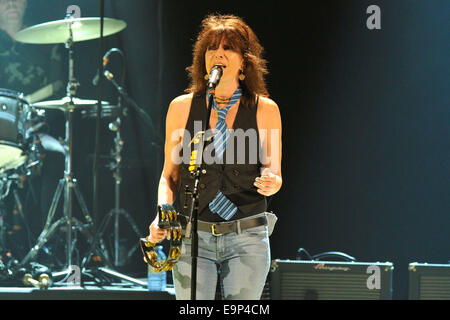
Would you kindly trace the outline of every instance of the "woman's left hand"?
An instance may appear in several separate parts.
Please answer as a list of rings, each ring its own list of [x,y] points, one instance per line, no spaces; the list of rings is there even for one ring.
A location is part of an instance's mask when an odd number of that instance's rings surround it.
[[[279,182],[279,177],[271,172],[269,168],[265,168],[262,173],[260,178],[259,176],[255,179],[254,186],[258,188],[257,192],[265,196],[271,196],[279,191],[281,187],[281,185]]]

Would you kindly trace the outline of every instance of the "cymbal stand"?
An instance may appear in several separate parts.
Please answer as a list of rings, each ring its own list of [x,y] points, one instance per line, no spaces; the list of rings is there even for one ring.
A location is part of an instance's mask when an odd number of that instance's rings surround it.
[[[81,232],[92,242],[94,238],[90,230],[93,225],[93,221],[89,214],[86,204],[82,196],[72,170],[73,150],[73,114],[75,110],[75,106],[73,99],[79,84],[74,75],[74,62],[73,45],[72,22],[70,17],[67,22],[69,30],[69,38],[65,45],[68,50],[69,62],[69,76],[67,88],[67,95],[70,99],[64,108],[65,122],[65,138],[63,144],[65,152],[65,166],[64,177],[60,180],[51,203],[45,225],[43,230],[38,238],[37,243],[21,261],[20,266],[24,265],[36,256],[38,252],[56,230],[61,227],[66,226],[66,270],[53,274],[58,276],[66,274],[71,275],[73,268],[72,254],[74,247],[72,235],[73,228]],[[83,224],[73,216],[73,191],[75,193],[83,215],[87,223]],[[61,196],[64,191],[63,213],[63,217],[52,224],[53,219]],[[109,260],[104,255],[102,250],[98,250],[100,255],[108,262]]]
[[[119,103],[120,115],[114,122],[110,123],[109,127],[111,131],[116,131],[116,136],[114,140],[115,146],[111,153],[113,155],[115,162],[110,163],[110,168],[113,172],[113,176],[115,181],[115,207],[105,217],[97,231],[96,236],[93,242],[91,242],[91,250],[84,258],[81,266],[84,270],[91,257],[97,244],[102,238],[110,222],[112,217],[114,217],[114,266],[120,266],[120,252],[119,221],[120,215],[124,216],[138,237],[141,235],[140,231],[129,214],[124,210],[120,208],[120,187],[122,179],[121,172],[121,163],[122,159],[121,154],[124,144],[120,133],[122,109],[121,97],[119,97]],[[111,269],[104,267],[98,267],[91,271],[91,273],[95,273],[95,271],[99,271],[108,276],[133,283],[143,287],[147,287],[147,282],[130,277]],[[136,246],[129,250],[126,259],[129,259],[138,247]],[[106,251],[103,247],[103,251],[107,255]]]
[[[99,237],[103,237],[104,234],[112,218],[114,218],[114,265],[117,267],[123,264],[126,260],[130,258],[139,247],[135,246],[130,249],[125,259],[121,261],[120,256],[120,224],[119,220],[120,216],[124,217],[135,233],[139,238],[140,231],[131,216],[125,210],[120,208],[120,190],[122,178],[121,171],[121,164],[122,160],[121,153],[125,142],[122,140],[120,132],[121,122],[121,117],[119,116],[109,127],[111,131],[116,131],[116,136],[114,140],[115,144],[111,154],[114,160],[109,166],[113,173],[113,177],[115,181],[115,206],[104,219],[98,231]],[[119,98],[119,108],[121,103]]]

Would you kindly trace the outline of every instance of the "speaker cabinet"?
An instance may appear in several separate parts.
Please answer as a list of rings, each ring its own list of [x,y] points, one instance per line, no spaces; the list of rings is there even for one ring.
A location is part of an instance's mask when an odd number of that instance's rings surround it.
[[[450,264],[438,264],[416,263],[409,263],[409,300],[450,300]]]
[[[275,300],[388,300],[392,299],[392,288],[393,264],[389,262],[383,263],[342,262],[328,261],[320,261],[274,260],[271,267],[271,271],[269,275],[270,299]]]

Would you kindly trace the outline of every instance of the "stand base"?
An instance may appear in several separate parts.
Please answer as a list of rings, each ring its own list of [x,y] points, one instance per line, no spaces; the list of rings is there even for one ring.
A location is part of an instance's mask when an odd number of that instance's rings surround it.
[[[136,279],[118,272],[114,270],[104,267],[99,267],[85,270],[81,271],[78,266],[72,266],[62,271],[56,272],[51,273],[53,278],[59,278],[63,276],[65,277],[56,283],[60,285],[66,284],[69,287],[83,287],[86,278],[92,280],[98,284],[103,286],[106,285],[110,285],[114,282],[109,279],[110,278],[123,281],[146,288],[148,284],[144,281]]]
[[[148,285],[147,282],[136,279],[120,273],[116,271],[103,267],[101,267],[97,270],[103,273],[118,279],[125,281],[147,288]]]
[[[111,248],[113,252],[114,263],[113,263],[115,267],[119,267],[123,265],[128,260],[129,260],[138,248],[138,246],[135,246],[127,250],[128,254],[124,257],[120,257],[120,239],[119,230],[120,226],[119,219],[122,216],[126,221],[138,238],[139,238],[141,234],[137,226],[129,213],[122,209],[112,209],[105,217],[102,222],[98,230],[97,235],[96,241],[100,241],[104,236],[107,230],[113,219],[114,248]],[[110,257],[107,252],[104,252],[105,256]],[[88,259],[92,255],[92,251],[88,255]]]

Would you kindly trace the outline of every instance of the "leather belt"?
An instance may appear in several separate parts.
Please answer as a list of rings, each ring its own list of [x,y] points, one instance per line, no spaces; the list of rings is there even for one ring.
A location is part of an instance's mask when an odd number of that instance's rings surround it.
[[[234,232],[240,234],[242,230],[244,230],[260,226],[267,225],[267,219],[265,215],[252,218],[247,218],[239,220],[228,222],[221,222],[215,223],[200,221],[198,221],[198,231],[208,232],[217,237],[223,235]],[[184,231],[186,227],[188,221],[188,217],[180,215],[179,218]]]

